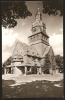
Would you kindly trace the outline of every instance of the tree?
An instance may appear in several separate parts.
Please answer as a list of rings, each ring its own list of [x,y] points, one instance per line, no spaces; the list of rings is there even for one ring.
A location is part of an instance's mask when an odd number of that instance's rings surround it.
[[[59,70],[63,72],[63,57],[59,55],[56,55],[55,57],[56,63],[59,68]]]
[[[7,0],[7,2],[2,0],[1,5],[1,12],[2,22],[2,26],[6,28],[8,27],[9,28],[15,27],[17,24],[17,19],[22,18],[26,18],[27,16],[31,16],[32,14],[28,9],[26,4],[25,1],[19,0]],[[61,17],[63,14],[63,0],[44,0],[42,1],[43,3],[43,13],[50,15],[58,15],[58,13]],[[59,13],[60,10],[60,15]]]
[[[10,57],[3,63],[3,67],[7,67],[6,66],[11,64],[12,57]]]
[[[58,15],[58,13],[61,17],[63,14],[63,0],[43,0],[43,13],[47,13],[49,15]],[[60,15],[59,13],[60,11]]]
[[[26,18],[27,16],[31,16],[32,15],[30,11],[28,9],[25,3],[25,1],[17,0],[9,0],[6,2],[7,1],[2,1],[1,4],[1,11],[2,23],[3,27],[8,28],[6,27],[10,28],[15,27],[17,24],[17,20],[16,19],[22,18]]]

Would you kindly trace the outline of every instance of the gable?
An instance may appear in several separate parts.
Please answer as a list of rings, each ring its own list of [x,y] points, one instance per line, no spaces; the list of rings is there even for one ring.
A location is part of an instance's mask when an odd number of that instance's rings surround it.
[[[15,56],[17,58],[21,56],[21,57],[25,55],[35,56],[40,57],[40,56],[37,51],[33,46],[30,46],[17,40],[15,43],[14,48],[12,55],[13,58]]]

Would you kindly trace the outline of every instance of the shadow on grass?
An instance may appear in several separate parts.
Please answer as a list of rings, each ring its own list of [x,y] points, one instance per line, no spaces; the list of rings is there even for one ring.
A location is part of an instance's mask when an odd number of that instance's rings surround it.
[[[12,87],[8,85],[10,85],[16,83],[14,81],[10,80],[7,81],[3,80],[2,84],[3,92],[3,98],[25,98],[40,97],[64,97],[64,93],[62,92],[64,92],[63,87],[63,81],[56,82],[44,81],[37,81],[33,82],[20,85]],[[61,84],[62,87],[57,87],[53,85],[56,84]]]

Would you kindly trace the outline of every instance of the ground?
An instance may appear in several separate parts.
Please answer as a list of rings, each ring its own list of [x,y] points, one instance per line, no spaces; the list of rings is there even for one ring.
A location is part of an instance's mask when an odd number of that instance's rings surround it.
[[[52,80],[48,74],[47,76],[48,78],[46,80],[41,78],[43,76],[34,76],[36,77],[32,76],[27,76],[27,79],[26,76],[21,77],[19,78],[21,79],[18,78],[19,81],[12,80],[8,79],[10,80],[4,80],[4,78],[2,82],[3,94],[3,98],[26,98],[39,97],[37,98],[42,97],[64,97],[64,90],[63,85],[64,87],[63,83],[64,85],[63,79],[60,79],[55,81],[55,79]],[[33,78],[37,79],[35,81],[31,81],[31,83],[29,80],[33,80]],[[22,82],[21,80],[24,80],[25,79],[27,81],[28,80],[28,82]],[[49,81],[48,79],[49,77]],[[24,79],[23,78],[24,77]]]

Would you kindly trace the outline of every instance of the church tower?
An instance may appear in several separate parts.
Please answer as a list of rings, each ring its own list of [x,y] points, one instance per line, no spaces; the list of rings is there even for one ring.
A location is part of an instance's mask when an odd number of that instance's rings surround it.
[[[31,28],[32,32],[32,35],[28,37],[29,39],[30,45],[35,47],[38,52],[40,55],[41,57],[45,51],[46,47],[49,46],[49,37],[46,33],[46,27],[44,23],[42,21],[42,13],[41,15],[40,10],[38,7],[38,9],[35,16],[35,21],[32,25],[32,30]]]

